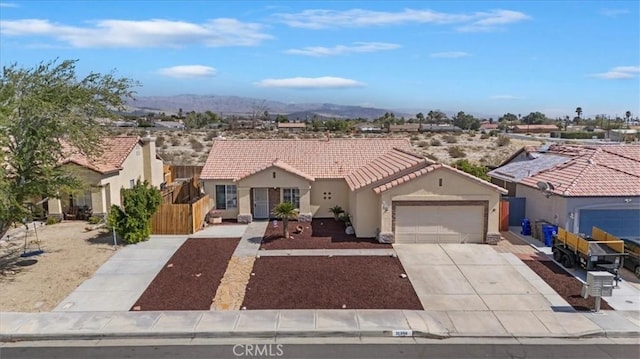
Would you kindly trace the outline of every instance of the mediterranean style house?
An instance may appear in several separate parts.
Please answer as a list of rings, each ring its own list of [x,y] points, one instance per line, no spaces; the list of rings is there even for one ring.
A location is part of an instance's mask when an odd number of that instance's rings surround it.
[[[205,191],[214,199],[215,209],[223,214],[223,218],[236,219],[243,223],[271,218],[273,209],[278,203],[286,201],[293,203],[299,210],[298,221],[308,221],[314,218],[333,218],[329,208],[340,205],[349,215],[357,237],[376,237],[383,242],[483,242],[498,236],[499,206],[500,197],[506,190],[446,165],[435,162],[413,153],[408,139],[341,139],[327,138],[308,140],[233,140],[227,139],[215,140],[200,177]]]
[[[71,217],[76,216],[79,209],[89,209],[93,215],[102,216],[106,215],[111,205],[120,205],[120,189],[125,188],[131,188],[137,180],[147,181],[152,185],[158,187],[164,182],[163,161],[157,157],[154,137],[121,136],[116,137],[105,137],[102,141],[102,153],[99,158],[89,158],[83,154],[75,153],[62,160],[62,164],[72,171],[77,178],[81,179],[84,185],[81,192],[72,194],[66,193],[61,193],[59,198],[49,198],[48,203],[49,216],[61,218],[67,215]]]

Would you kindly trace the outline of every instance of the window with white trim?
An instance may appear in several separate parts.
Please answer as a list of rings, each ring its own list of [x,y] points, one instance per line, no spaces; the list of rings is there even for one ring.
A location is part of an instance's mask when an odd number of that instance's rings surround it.
[[[234,185],[215,185],[216,201],[216,209],[223,210],[232,209],[237,208],[237,187]]]
[[[284,188],[283,191],[283,202],[288,202],[292,203],[298,210],[300,207],[300,193],[298,188]]]

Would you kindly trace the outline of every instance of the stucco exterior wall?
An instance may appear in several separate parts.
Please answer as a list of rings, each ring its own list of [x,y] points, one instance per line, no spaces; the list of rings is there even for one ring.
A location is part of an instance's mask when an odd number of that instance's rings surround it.
[[[211,201],[211,208],[215,208],[216,199],[215,186],[218,185],[236,185],[238,184],[230,180],[220,180],[216,181],[212,180],[204,180],[203,183],[205,193],[208,194]],[[242,194],[238,188],[238,208],[224,210],[220,210],[223,219],[235,219],[240,212],[240,205],[244,202],[240,200],[241,196],[246,198],[245,202],[250,202],[249,201],[249,190],[243,190]],[[250,212],[251,207],[249,205],[245,210]]]
[[[552,195],[548,199],[544,193],[537,188],[530,187],[518,184],[516,188],[516,193],[517,197],[526,197],[525,216],[533,223],[539,220],[543,220],[565,228],[570,228],[566,201],[564,197]]]
[[[288,172],[276,167],[271,167],[241,180],[237,182],[239,193],[242,189],[243,196],[239,200],[240,214],[247,213],[251,213],[250,192],[250,188],[298,188],[300,193],[300,213],[311,213],[310,196],[310,188],[312,184],[309,180]],[[281,192],[281,200],[282,198],[282,190]]]
[[[536,220],[544,220],[558,225],[574,233],[578,233],[580,221],[580,210],[585,209],[631,209],[640,210],[640,196],[630,197],[565,197],[554,195],[547,198],[539,189],[517,184],[517,193],[518,197],[527,197],[526,202],[525,215],[533,222]],[[631,200],[625,203],[625,199]]]
[[[143,179],[148,181],[152,185],[158,187],[164,182],[163,162],[156,157],[156,137],[146,137],[142,139],[143,145],[142,144],[144,165],[143,172]]]
[[[380,220],[382,213],[380,198],[370,187],[359,190],[355,194],[355,209],[351,209],[352,217],[357,215],[357,222],[352,223],[357,237],[365,238],[370,237],[375,237],[381,228],[380,224]]]
[[[488,213],[488,220],[487,233],[495,233],[499,232],[499,206],[500,194],[498,191],[448,169],[441,168],[435,171],[417,178],[407,183],[398,186],[386,191],[381,194],[379,209],[381,211],[382,201],[391,206],[393,201],[411,200],[418,201],[440,200],[455,201],[472,201],[485,200],[489,202]],[[381,232],[392,232],[392,211],[390,210],[381,213]],[[440,186],[440,179],[442,179],[442,186]]]
[[[333,214],[329,210],[331,207],[338,206],[342,207],[345,211],[349,211],[349,195],[350,191],[346,182],[344,179],[318,179],[311,184],[311,194],[310,196],[311,212],[314,218],[332,218]]]

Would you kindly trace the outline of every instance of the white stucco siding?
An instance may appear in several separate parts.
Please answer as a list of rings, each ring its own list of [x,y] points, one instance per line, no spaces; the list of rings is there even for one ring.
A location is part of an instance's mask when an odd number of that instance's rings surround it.
[[[394,203],[404,201],[488,201],[488,212],[487,233],[499,233],[499,208],[500,194],[497,190],[465,176],[448,169],[439,169],[381,193],[381,203],[385,202],[390,206]],[[392,211],[382,212],[381,225],[381,232],[392,232]]]
[[[349,211],[349,195],[350,191],[346,182],[344,179],[319,179],[311,183],[311,195],[310,199],[311,207],[311,212],[314,218],[332,218],[333,216],[329,209],[335,206],[341,206],[345,211]]]

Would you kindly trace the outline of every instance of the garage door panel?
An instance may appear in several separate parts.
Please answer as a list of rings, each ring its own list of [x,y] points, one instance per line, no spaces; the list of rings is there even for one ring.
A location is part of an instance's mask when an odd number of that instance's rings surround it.
[[[484,225],[484,208],[480,206],[409,206],[397,205],[395,209],[395,237],[397,243],[455,243],[482,242],[484,235],[483,231]]]

